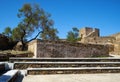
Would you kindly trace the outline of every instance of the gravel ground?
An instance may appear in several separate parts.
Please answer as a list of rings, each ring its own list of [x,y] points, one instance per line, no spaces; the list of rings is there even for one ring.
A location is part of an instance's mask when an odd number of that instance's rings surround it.
[[[119,82],[120,80],[120,73],[114,73],[110,74],[112,73],[108,73],[106,74],[68,74],[54,75],[29,75],[25,77],[24,78],[22,82]]]

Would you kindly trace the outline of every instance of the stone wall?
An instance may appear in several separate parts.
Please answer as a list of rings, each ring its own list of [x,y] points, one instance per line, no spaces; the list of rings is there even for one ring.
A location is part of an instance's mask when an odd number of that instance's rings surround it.
[[[36,51],[35,49],[30,51],[33,51],[36,57],[77,57],[75,58],[80,57],[93,57],[108,56],[109,54],[109,50],[107,45],[100,45],[90,44],[76,43],[72,44],[74,43],[62,42],[55,41],[57,42],[47,41],[40,41],[39,40],[31,42],[34,44],[32,45],[31,45],[27,48],[30,48],[29,50],[31,49],[30,47],[36,46],[35,45],[36,41],[37,42]]]
[[[113,44],[114,46],[114,52],[111,53],[114,54],[120,55],[120,43],[118,42],[117,42]]]
[[[33,40],[32,42],[29,42],[28,47],[28,51],[32,52],[33,54],[34,52],[34,57],[33,55],[34,58],[37,57],[37,42],[38,44],[37,40]]]
[[[120,51],[118,48],[119,47],[117,47],[118,45],[117,44],[114,44],[115,38],[113,37],[88,37],[81,40],[82,44],[83,43],[95,44],[108,45],[109,50],[110,54],[112,51],[112,53],[116,51],[116,49],[117,48],[117,50],[119,50]],[[114,46],[116,45],[117,45],[117,46]]]
[[[86,27],[81,29],[80,29],[79,33],[80,31],[79,36],[83,38],[88,37],[99,37],[99,29],[95,28]]]
[[[88,37],[84,38],[80,41],[84,43],[88,43],[101,44],[107,44],[114,43],[115,40],[117,40],[113,37]]]
[[[99,36],[99,29],[89,28],[90,27],[87,27],[80,29],[80,37],[82,37],[81,41],[78,42],[85,43],[94,44],[98,44],[107,45],[105,44],[109,45],[109,50],[110,54],[115,54],[120,55],[120,33],[113,34],[109,36],[105,36],[103,37]]]

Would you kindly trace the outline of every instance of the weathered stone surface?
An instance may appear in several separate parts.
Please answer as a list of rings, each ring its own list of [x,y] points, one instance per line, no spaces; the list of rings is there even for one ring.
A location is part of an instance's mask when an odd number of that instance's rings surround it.
[[[11,70],[7,72],[0,77],[0,82],[15,82],[16,77],[17,78],[19,71],[17,70]]]
[[[9,58],[9,61],[12,62],[22,62],[20,63],[24,62],[28,63],[26,62],[44,62],[42,61],[47,62],[120,62],[120,58],[115,58],[109,57],[111,58],[105,57],[98,58],[100,57],[96,58],[30,58],[24,57],[26,58],[20,57],[16,58],[18,57],[16,57]]]
[[[48,41],[38,41],[37,43],[37,47],[36,54],[37,52],[37,57],[77,57],[75,58],[80,57],[95,57],[108,56],[109,52],[108,46],[104,45],[100,45],[88,44],[76,43],[72,44],[74,43],[62,42],[54,42],[50,41],[52,42]]]
[[[88,73],[119,73],[120,71],[120,67],[82,67],[78,68],[31,68],[27,69],[27,71],[28,75],[32,75],[45,74],[73,74]]]
[[[81,41],[78,41],[83,43],[98,44],[104,44],[105,46],[105,44],[109,45],[109,51],[111,54],[115,54],[120,55],[120,33],[113,34],[109,36],[98,36],[100,35],[99,30],[100,29],[89,28],[91,27],[87,27],[80,29],[80,35],[79,36],[81,37]]]
[[[110,67],[108,66],[115,67],[120,67],[120,62],[21,62],[23,63],[19,62],[15,62],[14,65],[14,69],[20,69],[35,68],[58,68],[67,67],[65,68],[70,67]]]
[[[86,27],[81,29],[80,30],[79,36],[82,38],[89,37],[99,37],[100,33],[99,35],[99,29],[95,28]]]

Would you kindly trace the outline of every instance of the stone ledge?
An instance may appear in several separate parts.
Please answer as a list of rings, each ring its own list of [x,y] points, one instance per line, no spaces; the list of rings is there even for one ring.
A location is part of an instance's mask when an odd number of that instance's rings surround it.
[[[0,78],[0,82],[14,82],[15,77],[17,77],[19,71],[17,70],[11,70],[1,76]]]
[[[120,62],[14,62],[14,64],[120,64]]]
[[[120,67],[120,62],[15,62],[14,65],[14,69],[20,69],[35,68],[43,68],[47,67],[45,68],[56,67],[60,67],[58,68],[63,67],[111,67],[109,66],[114,67]]]
[[[100,62],[105,61],[111,61],[109,62],[114,61],[120,61],[120,58],[10,58],[10,60],[9,58],[10,62],[21,61],[25,61],[23,62],[27,61],[31,62],[30,61],[36,62],[34,61],[57,61],[55,62],[61,61],[62,62],[63,61],[67,61],[71,62],[75,61],[73,62],[77,61],[75,62],[79,61],[83,62],[84,61],[102,61]]]
[[[78,68],[28,68],[27,70],[27,74],[30,75],[46,74],[75,74],[90,73],[120,73],[120,67],[82,67]]]
[[[107,57],[101,58],[68,58],[70,57],[66,58],[48,58],[42,57],[44,58],[40,57],[42,58],[26,58],[22,57],[16,58],[17,57],[12,57],[8,59],[12,60],[10,59],[14,59],[18,60],[16,59],[24,60],[22,59],[26,59],[30,60],[28,59],[37,60],[35,59],[47,60],[47,59],[50,60],[48,59],[54,60],[54,59],[58,60],[56,59],[65,60],[67,59],[68,60],[74,59],[79,60],[84,59],[82,60],[87,59],[93,59],[91,60],[97,59],[101,59],[99,60],[104,59],[120,59],[120,58]]]
[[[106,69],[119,69],[120,71],[120,67],[80,67],[78,68],[30,68],[26,69],[29,71],[30,70],[85,70],[83,69],[88,70],[93,70],[91,69],[95,70],[100,69],[100,70],[104,69],[108,70]]]

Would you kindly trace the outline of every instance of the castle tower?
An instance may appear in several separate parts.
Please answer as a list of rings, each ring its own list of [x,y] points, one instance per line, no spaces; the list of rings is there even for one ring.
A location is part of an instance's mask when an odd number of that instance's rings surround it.
[[[92,37],[99,37],[100,36],[99,31],[99,29],[95,28],[86,27],[79,30],[79,35],[81,38]]]

